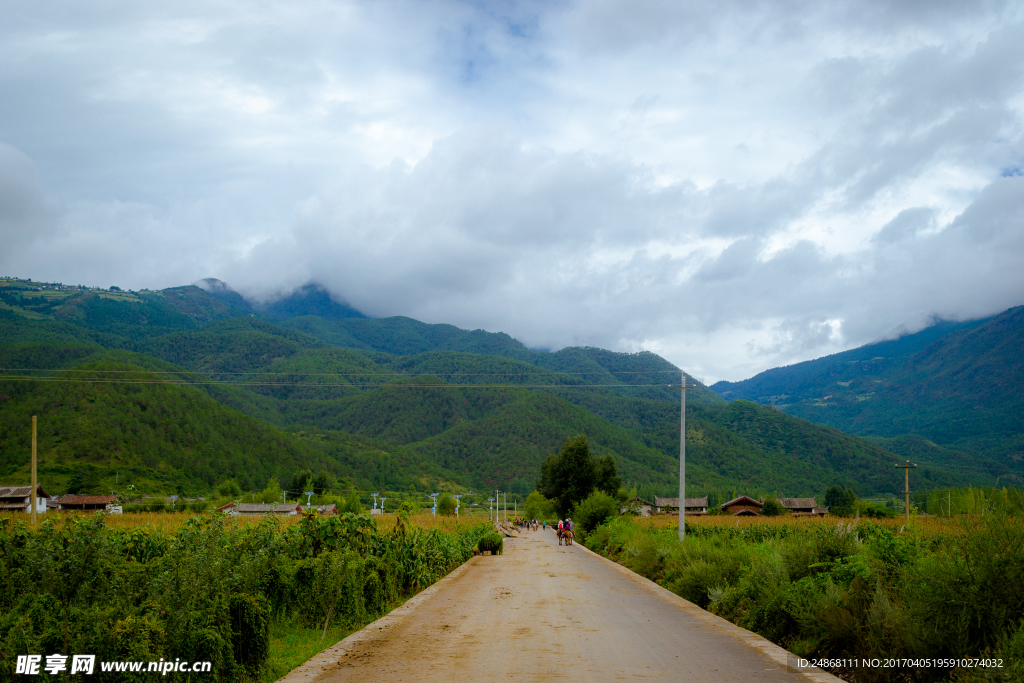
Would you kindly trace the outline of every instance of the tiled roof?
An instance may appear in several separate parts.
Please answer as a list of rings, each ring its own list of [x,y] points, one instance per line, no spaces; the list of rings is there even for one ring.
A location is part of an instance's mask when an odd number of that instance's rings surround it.
[[[332,504],[328,505],[311,506],[303,505],[299,505],[304,512],[309,511],[315,511],[319,513],[337,513],[337,508],[336,504]]]
[[[743,505],[753,505],[757,507],[763,507],[763,503],[762,503],[747,496],[740,496],[721,505],[722,509],[734,505],[742,504]]]
[[[679,498],[663,498],[655,496],[655,507],[679,507]],[[706,508],[708,504],[708,496],[698,498],[685,498],[685,505],[687,508],[696,507]]]
[[[0,486],[0,498],[29,498],[31,490],[31,485],[25,485],[21,486]],[[49,498],[48,494],[42,490],[41,485],[37,485],[37,495],[44,498]]]
[[[289,504],[241,503],[235,508],[238,513],[244,514],[287,513],[295,511],[300,507],[297,503]]]
[[[815,498],[779,498],[778,501],[782,506],[788,509],[801,508],[815,508],[817,504]]]

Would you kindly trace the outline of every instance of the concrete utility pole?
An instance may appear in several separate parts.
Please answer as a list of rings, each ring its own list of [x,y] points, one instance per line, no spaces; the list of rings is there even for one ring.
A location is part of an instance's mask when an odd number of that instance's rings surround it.
[[[697,385],[688,385],[685,372],[681,374],[681,385],[675,386],[670,386],[670,388],[677,388],[681,390],[680,435],[680,457],[679,480],[679,540],[684,540],[685,534],[685,428],[686,393],[687,388],[695,388]]]
[[[908,460],[904,465],[896,465],[895,468],[903,468],[905,471],[905,487],[904,491],[905,495],[905,507],[906,521],[909,522],[909,511],[910,507],[909,502],[909,469],[918,467],[915,465],[911,465]]]
[[[38,502],[37,493],[37,416],[33,415],[32,420],[31,455],[31,481],[30,504],[30,522],[32,527],[35,528],[37,523],[37,506]]]

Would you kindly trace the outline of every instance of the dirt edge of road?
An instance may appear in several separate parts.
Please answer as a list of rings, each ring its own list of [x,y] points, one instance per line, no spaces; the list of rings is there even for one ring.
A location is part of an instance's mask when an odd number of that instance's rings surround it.
[[[411,598],[397,608],[314,656],[281,678],[275,683],[311,683],[328,667],[334,664],[347,652],[362,642],[376,635],[381,631],[395,624],[417,608],[423,602],[429,599],[432,595],[466,571],[469,566],[476,563],[479,558],[473,557],[453,570],[447,575]]]
[[[580,543],[574,543],[573,545],[607,563],[620,573],[651,592],[691,613],[699,619],[713,626],[729,633],[749,646],[758,650],[780,665],[791,671],[802,675],[814,683],[846,683],[841,679],[816,667],[797,668],[793,665],[799,657],[759,635],[736,625],[688,601],[656,583],[601,555],[590,550]]]

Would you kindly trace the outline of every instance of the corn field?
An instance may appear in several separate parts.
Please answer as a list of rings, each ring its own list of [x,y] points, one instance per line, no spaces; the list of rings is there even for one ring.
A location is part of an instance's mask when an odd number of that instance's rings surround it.
[[[267,661],[270,624],[276,620],[326,630],[333,625],[360,628],[400,600],[429,585],[472,556],[473,545],[490,530],[489,525],[452,524],[391,516],[380,524],[371,516],[346,514],[335,517],[231,518],[225,516],[68,514],[48,515],[35,531],[28,528],[24,516],[0,518],[0,681],[13,680],[17,654],[95,654],[97,661],[140,661],[173,660],[213,662],[209,680],[242,681],[256,680]],[[91,680],[139,680],[152,674],[108,673],[97,670]],[[184,680],[186,675],[171,672],[165,679]]]

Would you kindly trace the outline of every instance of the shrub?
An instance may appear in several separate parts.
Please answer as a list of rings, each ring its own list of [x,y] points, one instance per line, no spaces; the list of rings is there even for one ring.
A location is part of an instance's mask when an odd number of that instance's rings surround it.
[[[268,606],[265,598],[235,592],[229,599],[229,608],[232,630],[232,650],[235,661],[251,673],[257,673],[269,655],[269,623]]]
[[[503,537],[495,532],[491,532],[479,539],[475,547],[480,553],[487,552],[494,554],[503,554]]]
[[[602,491],[595,491],[574,507],[571,513],[571,518],[580,530],[586,534],[597,527],[608,519],[617,515],[619,505],[613,497]]]
[[[897,512],[883,504],[875,503],[857,503],[857,512],[863,517],[880,519],[887,518],[894,518]]]
[[[723,587],[727,584],[719,568],[703,560],[698,560],[685,567],[683,571],[667,581],[665,587],[687,600],[703,608],[708,608],[710,601],[710,593],[712,589]]]
[[[773,496],[769,496],[762,507],[761,514],[765,516],[779,516],[787,512],[786,508]]]
[[[437,513],[444,516],[454,516],[456,513],[456,500],[447,494],[442,494],[437,503]]]

